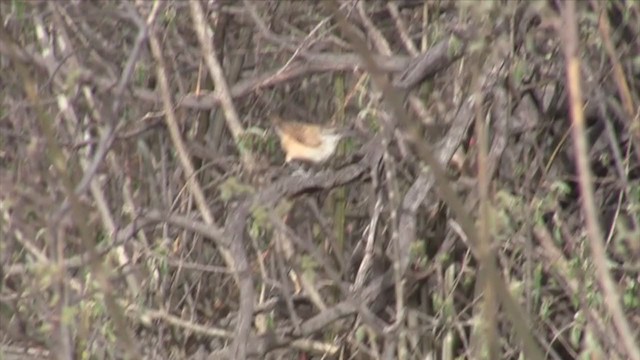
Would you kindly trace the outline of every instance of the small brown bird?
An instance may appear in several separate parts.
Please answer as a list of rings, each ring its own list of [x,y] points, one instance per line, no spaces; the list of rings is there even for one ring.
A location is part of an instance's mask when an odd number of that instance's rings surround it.
[[[280,143],[282,148],[286,154],[285,161],[299,160],[317,163],[322,163],[332,156],[341,138],[349,134],[349,131],[340,131],[336,128],[294,121],[286,121],[278,116],[272,116],[271,120],[280,139]]]

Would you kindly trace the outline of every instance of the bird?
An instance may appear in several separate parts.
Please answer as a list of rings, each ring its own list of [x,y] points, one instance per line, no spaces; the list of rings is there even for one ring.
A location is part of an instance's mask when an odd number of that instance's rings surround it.
[[[295,121],[286,121],[279,116],[273,115],[271,119],[280,140],[280,144],[285,154],[285,162],[288,163],[294,160],[299,160],[319,164],[324,162],[330,158],[334,153],[338,144],[343,137],[350,135],[351,131],[342,131],[334,127]]]

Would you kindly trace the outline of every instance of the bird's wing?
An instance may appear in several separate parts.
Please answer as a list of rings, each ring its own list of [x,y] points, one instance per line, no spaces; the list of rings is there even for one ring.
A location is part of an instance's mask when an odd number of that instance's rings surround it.
[[[319,147],[322,143],[322,130],[318,125],[302,123],[293,121],[288,122],[282,122],[278,124],[282,131],[289,135],[296,141],[306,146],[313,147]]]

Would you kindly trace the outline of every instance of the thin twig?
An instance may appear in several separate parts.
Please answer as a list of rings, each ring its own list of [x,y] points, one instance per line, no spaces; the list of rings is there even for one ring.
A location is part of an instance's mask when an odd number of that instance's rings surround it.
[[[204,13],[200,3],[196,0],[190,0],[191,15],[194,22],[194,29],[197,35],[200,46],[202,50],[206,65],[215,84],[216,96],[219,99],[224,112],[227,125],[232,135],[239,150],[243,163],[248,170],[253,170],[256,164],[254,158],[249,149],[241,147],[241,137],[244,131],[233,101],[229,87],[222,68],[218,60],[215,55],[216,51],[213,47],[212,31],[207,25],[204,19]]]
[[[572,136],[574,144],[582,206],[585,216],[587,231],[597,278],[605,299],[604,304],[611,315],[618,333],[630,359],[640,360],[640,349],[634,340],[634,336],[620,304],[620,295],[609,272],[607,254],[604,246],[602,232],[596,211],[592,178],[588,156],[588,148],[585,129],[585,122],[581,87],[580,62],[578,55],[579,42],[576,15],[576,1],[566,1],[563,13],[564,23],[560,35],[563,41],[566,62],[567,80],[569,92],[572,123]]]
[[[330,2],[333,8],[342,29],[349,38],[352,45],[360,55],[378,88],[383,89],[384,100],[393,112],[404,134],[414,145],[420,158],[426,162],[434,176],[442,197],[447,202],[459,221],[463,229],[470,239],[471,249],[477,259],[481,259],[482,255],[477,248],[478,241],[475,226],[460,200],[451,187],[444,170],[436,158],[430,146],[417,136],[419,131],[403,109],[402,100],[399,94],[393,90],[388,82],[382,75],[383,73],[370,55],[370,52],[359,38],[356,32],[343,14],[339,12],[336,2]],[[494,280],[492,283],[499,299],[501,299],[506,311],[510,316],[517,334],[522,342],[526,352],[533,358],[542,359],[543,355],[531,332],[526,326],[528,322],[521,307],[515,300],[508,290],[506,285],[495,264],[488,263],[488,276]]]
[[[362,288],[369,274],[372,264],[374,253],[374,244],[376,236],[377,226],[382,209],[382,201],[381,194],[379,194],[374,207],[372,216],[366,231],[367,231],[366,241],[363,258],[361,262],[353,284],[351,290],[351,291],[356,292]]]
[[[195,171],[178,126],[170,93],[170,90],[166,73],[166,69],[161,46],[154,32],[150,32],[149,37],[152,52],[154,57],[157,62],[156,71],[165,115],[165,119],[169,132],[170,136],[175,147],[180,161],[183,168],[187,186],[194,198],[197,206],[204,220],[208,224],[214,224],[214,218],[209,208],[205,198],[204,193],[195,175]],[[234,268],[234,260],[228,249],[224,247],[218,247],[227,265],[232,269]]]
[[[406,50],[414,57],[420,53],[409,36],[406,25],[399,12],[398,6],[395,0],[387,3],[387,8],[389,12],[394,20],[397,30],[404,45]]]

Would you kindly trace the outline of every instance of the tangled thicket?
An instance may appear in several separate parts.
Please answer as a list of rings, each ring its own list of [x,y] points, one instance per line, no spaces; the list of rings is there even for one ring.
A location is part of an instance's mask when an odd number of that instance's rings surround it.
[[[0,358],[299,359],[539,359],[640,359],[640,3],[633,1],[329,1],[13,1],[0,2],[0,272]],[[343,141],[331,161],[297,170],[283,165],[283,153],[268,118],[272,114],[303,121],[357,129],[361,136]]]

